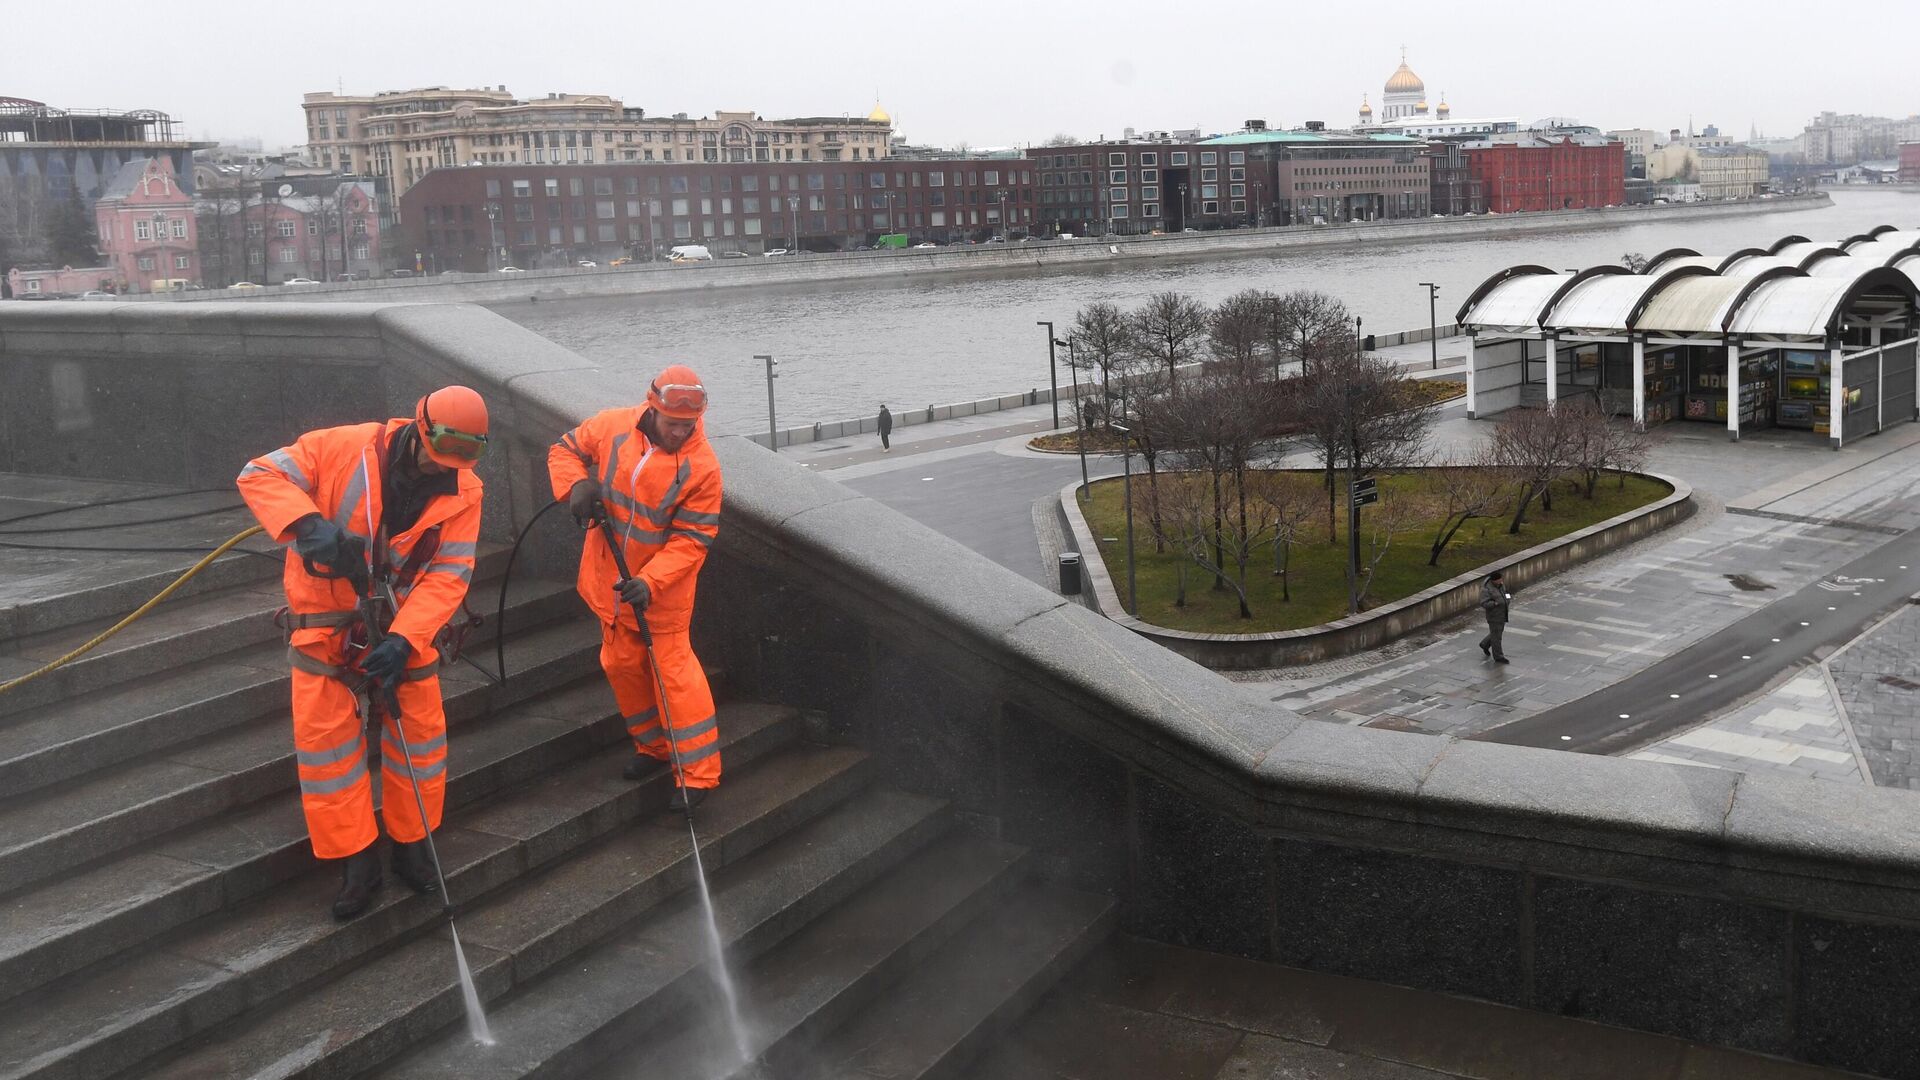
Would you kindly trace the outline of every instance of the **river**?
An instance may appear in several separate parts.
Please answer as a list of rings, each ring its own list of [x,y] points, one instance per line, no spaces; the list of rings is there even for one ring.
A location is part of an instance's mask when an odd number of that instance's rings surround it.
[[[1444,323],[1477,285],[1501,268],[1525,262],[1568,269],[1616,261],[1626,252],[1650,255],[1678,245],[1717,255],[1796,233],[1817,240],[1839,240],[1881,224],[1920,229],[1920,196],[1904,192],[1839,189],[1822,209],[1574,229],[1552,234],[1264,254],[1143,263],[1134,262],[940,279],[870,280],[497,305],[497,312],[610,368],[634,372],[636,401],[644,394],[645,378],[669,362],[689,362],[713,391],[710,430],[727,433],[758,431],[766,426],[765,366],[752,355],[770,353],[778,357],[777,406],[781,427],[872,414],[883,401],[897,411],[1011,393],[1048,385],[1045,337],[1035,320],[1053,320],[1062,334],[1080,306],[1098,299],[1131,306],[1159,291],[1181,290],[1208,304],[1245,288],[1323,290],[1342,299],[1370,331],[1393,332],[1428,323],[1426,280],[1441,285],[1439,319]]]

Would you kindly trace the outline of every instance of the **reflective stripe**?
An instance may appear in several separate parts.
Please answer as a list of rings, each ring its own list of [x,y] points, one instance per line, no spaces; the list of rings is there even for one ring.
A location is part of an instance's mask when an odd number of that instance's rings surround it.
[[[677,521],[700,525],[720,525],[720,513],[709,513],[694,511],[682,507],[677,510],[674,516]]]
[[[613,492],[613,483],[620,449],[629,438],[631,433],[622,433],[613,439],[607,454],[601,481],[602,495]]]
[[[471,582],[473,568],[469,565],[450,563],[440,563],[436,562],[428,567],[420,576],[424,577],[433,574],[443,574],[455,577],[466,584]]]
[[[368,774],[365,758],[361,758],[350,771],[336,778],[320,781],[312,781],[302,778],[300,784],[303,795],[323,795],[335,793],[350,787],[366,778]]]
[[[711,546],[716,538],[711,535],[690,529],[676,527],[668,530],[668,535],[687,537],[695,540],[704,546]]]
[[[477,542],[442,541],[435,557],[438,560],[461,558],[472,558],[477,555]]]
[[[685,483],[690,476],[691,466],[690,460],[683,457],[680,461],[675,477],[658,502],[657,506],[663,509],[671,507],[678,501],[682,489]]]
[[[717,738],[711,743],[700,748],[688,751],[679,755],[679,762],[682,767],[705,759],[716,754],[720,751],[720,742]]]
[[[717,717],[711,716],[704,720],[685,727],[672,729],[675,742],[683,742],[715,730],[717,726]]]
[[[349,740],[330,749],[317,751],[307,751],[296,748],[296,758],[299,765],[311,767],[319,767],[333,764],[362,753],[364,744],[363,736],[357,732]]]
[[[264,459],[278,468],[292,481],[304,490],[310,491],[312,485],[293,457],[284,448],[264,455]]]
[[[640,722],[654,720],[658,714],[658,707],[653,707],[648,709],[643,713],[628,717],[623,717],[623,719],[629,727]]]
[[[423,781],[440,775],[445,772],[448,763],[445,757],[431,764],[414,765],[410,774],[406,765],[399,763],[395,760],[383,758],[382,765],[383,772],[389,772],[402,780],[410,775],[415,779]]]
[[[448,736],[444,733],[417,743],[405,742],[406,749],[415,757],[423,756],[446,746]],[[389,722],[383,737],[383,746],[391,747],[397,750],[402,739],[395,732]]]
[[[249,475],[257,473],[271,473],[274,471],[267,467],[253,462],[248,462],[236,476],[236,480],[242,479]]]
[[[352,470],[333,518],[335,524],[351,532],[351,525],[353,517],[365,495],[366,477],[364,468]]]

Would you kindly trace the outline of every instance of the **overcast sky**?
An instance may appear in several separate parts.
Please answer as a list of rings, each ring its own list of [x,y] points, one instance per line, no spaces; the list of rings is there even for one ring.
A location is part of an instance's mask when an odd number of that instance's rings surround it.
[[[1234,131],[1249,117],[1289,127],[1310,119],[1350,125],[1365,92],[1376,104],[1404,44],[1434,103],[1444,91],[1456,116],[1570,116],[1605,128],[1717,126],[1729,134],[1793,135],[1819,110],[1904,116],[1920,111],[1920,91],[1907,56],[1920,31],[1917,0],[1853,0],[1837,6],[1778,0],[1642,5],[1542,0],[1378,0],[1364,5],[1276,3],[1271,0],[1061,2],[824,5],[793,0],[661,5],[625,0],[411,0],[250,3],[192,10],[127,0],[88,0],[84,24],[21,23],[28,0],[0,0],[0,93],[70,108],[155,108],[172,114],[192,137],[261,137],[270,148],[303,140],[302,93],[503,84],[522,98],[558,91],[609,94],[654,113],[750,109],[764,116],[865,114],[878,98],[913,143],[1022,146],[1062,132],[1089,139],[1128,128]]]

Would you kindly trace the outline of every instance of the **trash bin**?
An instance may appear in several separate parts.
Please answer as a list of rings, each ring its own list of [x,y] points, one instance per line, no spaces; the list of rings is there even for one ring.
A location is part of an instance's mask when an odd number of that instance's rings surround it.
[[[1076,552],[1062,552],[1059,557],[1060,590],[1065,595],[1078,595],[1081,590],[1081,555]]]

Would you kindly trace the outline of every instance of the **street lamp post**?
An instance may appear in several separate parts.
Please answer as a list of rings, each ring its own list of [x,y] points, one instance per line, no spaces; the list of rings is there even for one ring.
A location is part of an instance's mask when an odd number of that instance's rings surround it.
[[[774,388],[774,380],[778,377],[773,370],[777,363],[771,354],[756,354],[753,359],[765,361],[769,414],[769,449],[777,454],[778,448]]]
[[[1073,384],[1078,453],[1083,477],[1079,493],[1080,501],[1085,502],[1089,485],[1084,436],[1086,426],[1080,392],[1077,380],[1077,358],[1075,342],[1071,337],[1064,342],[1054,340],[1053,345],[1065,344],[1069,351],[1070,376]]]
[[[155,251],[154,260],[155,274],[163,276],[170,272],[165,265],[167,255],[165,236],[168,219],[164,212],[156,210],[152,217]],[[151,277],[146,285],[150,293],[153,289]]]
[[[497,225],[500,209],[498,203],[488,203],[486,207],[486,213],[490,223],[488,249],[488,269],[490,273],[496,268],[495,255],[498,247],[497,238]]]
[[[787,198],[788,207],[790,212],[791,250],[796,253],[801,249],[798,240],[797,212],[799,196],[790,194]]]
[[[1109,424],[1110,429],[1121,433],[1123,441],[1123,498],[1125,507],[1126,551],[1128,579],[1128,613],[1137,618],[1138,614],[1135,563],[1133,512],[1131,498],[1130,449],[1131,428],[1118,424]]]
[[[1007,220],[1006,209],[1007,192],[1003,189],[997,193],[1000,211],[1000,240],[1005,243],[1011,238]]]
[[[1437,295],[1439,288],[1438,284],[1427,282],[1418,283],[1429,290],[1430,315],[1431,368],[1437,371]]]
[[[1055,350],[1054,324],[1050,321],[1037,321],[1036,325],[1046,327],[1048,340],[1051,394],[1052,408],[1052,427],[1057,430],[1059,423],[1057,368]]]
[[[1178,185],[1181,199],[1182,209],[1181,222],[1183,232],[1190,226],[1190,205],[1187,198],[1188,185],[1184,182]]]

